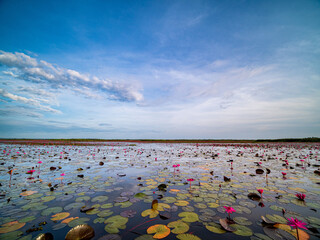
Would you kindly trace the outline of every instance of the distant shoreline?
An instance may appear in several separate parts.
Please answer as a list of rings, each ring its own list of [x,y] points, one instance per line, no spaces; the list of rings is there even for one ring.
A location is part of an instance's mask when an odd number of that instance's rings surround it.
[[[34,144],[38,145],[45,144],[54,145],[52,144],[59,145],[81,145],[99,143],[109,143],[113,142],[122,143],[126,142],[127,143],[180,143],[218,144],[226,144],[249,143],[253,144],[256,143],[320,143],[320,138],[314,137],[308,138],[295,138],[273,139],[266,139],[248,140],[226,139],[21,139],[10,139],[6,138],[0,139],[0,143],[13,144]]]

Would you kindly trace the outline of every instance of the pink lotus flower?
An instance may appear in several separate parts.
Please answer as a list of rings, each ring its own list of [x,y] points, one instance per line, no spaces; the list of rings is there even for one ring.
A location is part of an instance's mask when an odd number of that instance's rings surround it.
[[[191,189],[191,182],[195,180],[192,178],[186,180],[190,182],[190,191]]]
[[[178,166],[176,165],[171,166],[174,168],[175,168]]]
[[[261,197],[264,190],[262,189],[258,189],[256,190],[260,193]]]
[[[287,175],[287,173],[283,172],[282,173],[283,177]]]
[[[236,210],[234,208],[226,206],[223,206],[228,214],[229,216],[229,220],[230,218],[230,214],[234,212],[236,212]]]
[[[236,212],[236,210],[234,208],[226,206],[222,206],[225,208],[226,212],[230,214],[231,213]]]
[[[293,217],[290,218],[288,218],[288,222],[287,223],[288,225],[293,227],[295,229],[302,228],[307,230],[309,229],[304,226],[308,224],[301,221],[300,222],[297,218],[293,219]]]
[[[65,176],[65,174],[63,173],[61,174],[59,175],[61,176]]]
[[[28,171],[27,170],[27,174],[33,174],[34,171],[35,173],[35,170],[33,169]]]
[[[38,161],[39,164],[44,163],[42,161]]]
[[[306,196],[305,194],[301,193],[297,193],[296,196],[297,196],[299,200],[304,201],[304,200]]]

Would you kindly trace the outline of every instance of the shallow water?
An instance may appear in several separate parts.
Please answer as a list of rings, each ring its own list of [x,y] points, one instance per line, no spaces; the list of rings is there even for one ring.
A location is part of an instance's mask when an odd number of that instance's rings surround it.
[[[316,231],[320,231],[319,204],[320,197],[319,178],[314,172],[318,167],[319,146],[315,144],[270,144],[266,145],[234,144],[225,145],[152,143],[131,145],[124,143],[106,146],[101,143],[86,146],[28,145],[0,145],[0,181],[1,185],[0,214],[0,239],[35,239],[39,234],[49,232],[53,234],[55,239],[63,239],[72,227],[82,223],[89,224],[95,231],[94,240],[106,235],[113,239],[110,234],[117,234],[120,239],[152,239],[152,234],[147,235],[147,229],[156,224],[167,225],[178,220],[184,221],[189,227],[188,233],[198,237],[190,238],[171,232],[165,239],[267,239],[267,235],[275,239],[295,239],[293,235],[283,230],[266,228],[262,223],[261,216],[286,224],[286,218],[293,217],[307,223],[307,227],[314,231],[304,230],[313,239],[318,239],[319,235]],[[231,206],[237,211],[230,215],[237,224],[233,227],[244,229],[223,233],[219,220],[227,217],[223,206]],[[154,199],[169,205],[169,209],[158,209],[160,214],[152,218],[140,215],[146,210],[151,209],[151,204]],[[126,223],[119,225],[107,223],[109,218],[127,213],[128,209],[132,211],[129,218],[120,218]],[[251,192],[258,193],[256,189],[264,189],[261,201],[253,201],[246,196]],[[193,212],[197,214],[197,219],[191,221],[183,218],[183,212]],[[52,216],[62,211],[70,214],[61,220],[52,221]],[[305,201],[297,201],[296,193],[306,193]],[[95,208],[85,213],[79,211],[82,206]],[[168,186],[164,192],[157,189],[160,183]],[[61,222],[72,217],[79,218],[67,223]],[[25,173],[33,167],[35,171],[32,175]],[[263,174],[256,174],[257,168],[265,170]],[[224,176],[230,178],[230,182],[224,182]],[[286,215],[282,217],[282,209],[286,209]],[[289,166],[285,166],[284,158],[288,160]],[[13,170],[10,182],[9,168]],[[287,172],[286,178],[283,178],[281,172]],[[265,174],[267,168],[271,170],[269,175]],[[189,178],[194,179],[190,188]],[[55,187],[51,192],[48,184]],[[210,226],[214,226],[216,230],[210,231]],[[176,169],[171,166],[181,164]],[[43,221],[47,224],[39,226]],[[42,165],[37,164],[41,159]],[[56,170],[49,169],[56,166]],[[61,180],[61,173],[65,174]]]

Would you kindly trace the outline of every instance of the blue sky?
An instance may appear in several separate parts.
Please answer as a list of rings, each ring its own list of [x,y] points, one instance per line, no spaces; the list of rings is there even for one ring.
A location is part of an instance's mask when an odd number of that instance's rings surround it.
[[[2,0],[0,6],[0,137],[11,138],[85,138],[128,139],[154,138],[179,139],[183,138],[204,139],[246,139],[320,136],[320,1],[182,1],[35,1]]]

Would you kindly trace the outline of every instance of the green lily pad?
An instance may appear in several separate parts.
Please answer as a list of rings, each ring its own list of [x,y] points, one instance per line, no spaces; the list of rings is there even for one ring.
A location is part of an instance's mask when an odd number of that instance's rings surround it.
[[[62,207],[51,207],[53,208],[48,208],[42,211],[41,214],[43,216],[48,216],[52,214],[56,214],[57,213],[62,212],[63,208],[62,210]]]
[[[173,203],[177,201],[178,200],[174,197],[162,197],[164,198],[160,199],[166,203]]]
[[[86,222],[90,221],[90,218],[82,217],[84,218],[81,218],[75,219],[69,222],[68,225],[68,226],[72,228],[78,225],[85,224],[86,224]]]
[[[148,196],[144,193],[138,193],[134,195],[134,197],[139,199],[143,199]]]
[[[248,218],[242,217],[234,217],[233,219],[236,223],[240,225],[244,225],[249,226],[247,225],[252,225],[252,222],[247,219]]]
[[[184,233],[185,234],[180,234],[176,236],[178,239],[183,240],[200,240],[202,239],[192,234]]]
[[[22,234],[23,236],[23,232],[21,231],[15,231],[6,233],[0,235],[0,239],[7,240],[13,240],[18,239]]]
[[[96,215],[100,217],[104,217],[111,216],[113,213],[114,212],[108,209],[106,210],[101,211]]]
[[[97,218],[92,222],[96,224],[97,223],[104,223],[105,219],[101,217],[99,218]]]
[[[75,202],[76,200],[76,202],[89,201],[90,199],[90,197],[88,196],[84,196],[76,198]]]
[[[233,231],[234,234],[242,236],[252,236],[253,234],[252,230],[249,228],[245,226],[237,224],[231,224],[230,226],[236,229],[237,230]]]
[[[99,202],[99,203],[107,201],[109,198],[108,196],[98,196],[93,198],[92,197],[91,202]]]
[[[34,216],[27,216],[27,217],[20,219],[19,222],[23,222],[24,223],[33,221],[33,220],[37,218]]]
[[[197,213],[191,212],[182,212],[177,215],[182,218],[181,220],[185,222],[194,222],[199,221],[199,218]]]
[[[53,200],[57,197],[53,196],[46,196],[41,198],[42,202],[48,202]]]
[[[275,211],[280,211],[281,212],[283,208],[284,207],[282,207],[275,205],[271,205],[270,208],[271,209]]]
[[[120,206],[120,208],[125,208],[129,207],[134,203],[127,201],[125,202],[123,202],[115,203],[114,206]]]
[[[68,211],[72,209],[79,209],[84,206],[84,203],[82,202],[77,202],[69,204],[64,207],[64,210]]]
[[[203,203],[198,203],[193,206],[197,208],[203,209],[207,208],[207,205]]]
[[[101,204],[101,208],[105,209],[108,208],[112,208],[113,206],[113,204],[111,203],[107,203],[102,205]]]
[[[320,204],[319,203],[307,202],[306,205],[311,208],[313,208],[320,209]]]
[[[210,231],[215,233],[220,234],[226,233],[226,230],[222,229],[220,225],[213,222],[208,223],[210,224],[205,225],[206,229]]]
[[[274,214],[273,215],[267,214],[266,217],[270,220],[277,223],[281,223],[286,224],[287,222],[287,221],[284,217]]]
[[[170,228],[175,228],[170,231],[175,234],[180,234],[185,233],[189,231],[189,225],[182,221],[178,221],[180,220],[172,222],[170,222],[167,226]]]

